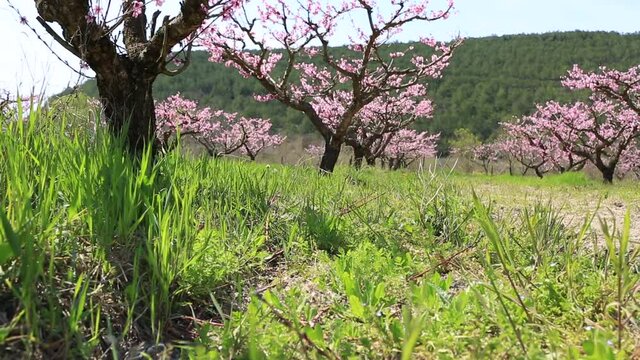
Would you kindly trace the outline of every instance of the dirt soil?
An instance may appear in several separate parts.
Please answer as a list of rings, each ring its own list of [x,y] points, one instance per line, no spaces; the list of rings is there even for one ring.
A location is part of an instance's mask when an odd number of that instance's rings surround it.
[[[613,187],[609,189],[599,187],[595,188],[587,187],[555,186],[551,187],[488,183],[475,183],[472,188],[484,199],[495,201],[497,206],[519,211],[528,206],[532,206],[537,203],[550,204],[554,208],[560,210],[566,224],[578,228],[582,225],[586,218],[592,214],[597,209],[596,216],[591,224],[591,228],[599,243],[603,242],[602,228],[599,219],[606,221],[611,229],[615,223],[617,229],[621,230],[626,212],[630,210],[631,220],[631,246],[640,246],[640,189],[620,188]]]

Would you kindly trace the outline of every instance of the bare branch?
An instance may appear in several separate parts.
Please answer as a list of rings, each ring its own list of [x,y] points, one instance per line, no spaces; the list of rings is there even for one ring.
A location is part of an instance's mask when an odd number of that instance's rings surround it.
[[[77,57],[82,58],[79,52],[68,42],[63,39],[54,29],[50,27],[44,19],[40,15],[35,19],[42,25],[45,30],[53,39],[67,50]]]

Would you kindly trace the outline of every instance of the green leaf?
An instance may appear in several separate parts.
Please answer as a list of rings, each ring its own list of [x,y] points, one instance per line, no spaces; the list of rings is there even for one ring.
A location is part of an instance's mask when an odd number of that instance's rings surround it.
[[[351,296],[355,296],[358,293],[356,289],[355,283],[351,274],[347,272],[343,272],[341,275],[341,279],[345,287],[345,291],[347,295]]]
[[[5,340],[8,336],[10,334],[11,328],[7,327],[0,327],[0,343],[4,343]]]
[[[378,301],[382,300],[385,296],[385,290],[384,283],[379,283],[376,287],[374,293],[374,297],[376,301]]]
[[[12,249],[9,243],[0,243],[0,267],[4,264],[14,256],[15,254]]]
[[[267,290],[263,295],[263,299],[269,304],[274,307],[280,310],[284,309],[283,308],[282,304],[277,296],[276,296],[271,292]]]
[[[357,296],[353,295],[349,295],[349,301],[351,309],[352,314],[361,319],[364,319],[365,311],[365,309],[360,300]]]
[[[403,338],[404,334],[402,323],[397,319],[393,319],[391,322],[390,326],[390,330],[394,339],[394,341],[398,342]]]
[[[630,213],[630,209],[627,209],[626,213],[625,213],[623,229],[622,234],[620,240],[620,246],[619,250],[620,262],[624,262],[628,247],[630,238],[631,217]]]
[[[583,349],[586,355],[594,355],[595,351],[595,345],[593,341],[591,340],[587,340],[583,342]]]
[[[325,347],[325,345],[322,328],[317,325],[313,328],[309,327],[305,327],[305,333],[310,340],[316,345],[321,347]]]
[[[13,256],[20,255],[20,247],[19,238],[13,229],[6,215],[2,209],[0,209],[0,229],[8,241],[9,246]],[[3,246],[0,250],[0,264],[3,264],[5,260],[3,262],[4,255],[6,251]]]
[[[420,335],[422,331],[422,328],[419,317],[411,320],[406,331],[404,342],[402,350],[402,360],[411,360],[413,351],[419,339]]]

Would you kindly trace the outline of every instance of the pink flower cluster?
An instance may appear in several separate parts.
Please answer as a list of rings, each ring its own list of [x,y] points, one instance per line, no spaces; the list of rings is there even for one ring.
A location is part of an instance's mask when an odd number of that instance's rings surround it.
[[[305,148],[305,152],[312,156],[313,157],[320,157],[323,155],[324,151],[324,147],[322,146],[311,144]]]
[[[620,162],[616,170],[616,175],[619,177],[624,177],[629,175],[633,175],[636,179],[640,179],[640,149],[636,143],[635,146],[630,146],[621,156]]]
[[[498,160],[500,152],[499,147],[494,145],[492,142],[488,144],[482,144],[475,147],[472,149],[474,159],[484,162],[494,162]]]
[[[144,2],[141,0],[133,0],[131,4],[131,12],[133,17],[136,18],[141,15],[144,10]]]
[[[420,84],[411,86],[405,89],[392,92],[379,97],[365,106],[355,115],[350,136],[347,139],[346,144],[362,150],[369,164],[380,158],[398,158],[390,148],[396,145],[396,150],[402,148],[409,151],[401,158],[412,159],[432,155],[432,141],[423,142],[429,136],[424,133],[419,134],[408,129],[416,120],[430,118],[433,112],[432,102],[426,98],[426,87]],[[409,143],[410,135],[414,135],[413,144]],[[422,153],[425,150],[427,154]]]
[[[218,156],[230,154],[237,151],[248,156],[252,161],[264,149],[280,145],[284,141],[284,137],[270,133],[272,124],[268,119],[239,117],[237,113],[228,113],[221,110],[214,110],[208,107],[200,108],[196,101],[186,99],[176,94],[156,104],[157,127],[156,131],[157,137],[164,146],[169,146],[173,136],[178,133],[182,136],[190,136],[203,146],[211,155]]]
[[[389,161],[392,168],[396,168],[409,165],[416,160],[422,158],[432,157],[436,155],[436,146],[439,138],[439,134],[429,134],[425,132],[418,133],[414,130],[407,129],[403,129],[395,133],[389,135],[390,139],[385,150],[385,158]]]

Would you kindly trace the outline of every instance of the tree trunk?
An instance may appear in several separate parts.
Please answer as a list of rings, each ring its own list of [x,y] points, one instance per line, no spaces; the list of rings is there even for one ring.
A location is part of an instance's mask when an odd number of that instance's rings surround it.
[[[328,139],[325,142],[325,149],[321,161],[320,165],[320,169],[321,173],[329,174],[333,172],[339,156],[341,149],[341,143],[337,143]]]
[[[395,171],[400,169],[400,168],[402,165],[402,160],[398,158],[395,159],[394,158],[390,164],[390,169]]]
[[[181,0],[180,13],[173,18],[165,17],[163,24],[147,38],[147,18],[145,14],[146,8],[143,2],[140,16],[133,16],[130,8],[134,5],[132,0],[121,1],[123,9],[120,19],[116,18],[115,24],[103,24],[96,20],[90,22],[86,14],[90,14],[91,0],[34,0],[39,16],[38,20],[49,34],[68,51],[85,62],[95,72],[101,102],[111,130],[117,134],[126,136],[126,141],[130,151],[139,153],[154,137],[155,119],[152,85],[156,77],[161,73],[172,76],[181,73],[188,64],[189,56],[183,66],[171,71],[166,69],[167,56],[169,52],[196,31],[208,17],[210,3],[204,0]],[[46,23],[55,23],[62,29],[60,34]],[[214,6],[216,9],[230,5],[224,1]],[[181,48],[189,54],[191,46]],[[154,25],[159,12],[153,18]],[[126,129],[126,134],[121,133]]]
[[[376,158],[374,157],[366,157],[367,166],[368,165],[374,167],[376,162]]]
[[[600,169],[600,170],[602,174],[604,182],[608,184],[612,184],[615,172],[615,168],[613,167],[604,167]]]
[[[365,156],[365,151],[363,147],[357,146],[353,146],[354,156],[354,162],[353,164],[356,169],[361,169],[362,167],[363,160]]]
[[[541,172],[539,168],[535,167],[537,168],[534,168],[535,173],[538,177],[542,179],[544,176],[542,172]]]
[[[139,154],[152,139],[156,124],[155,109],[152,91],[152,85],[156,75],[149,76],[145,73],[143,67],[130,63],[128,69],[106,74],[97,73],[96,77],[99,94],[110,129],[114,134],[119,135],[126,129],[126,142],[130,151]]]
[[[612,184],[618,160],[617,158],[612,160],[605,163],[601,157],[601,154],[598,153],[596,157],[591,161],[601,173],[603,177],[604,182],[607,184]]]

